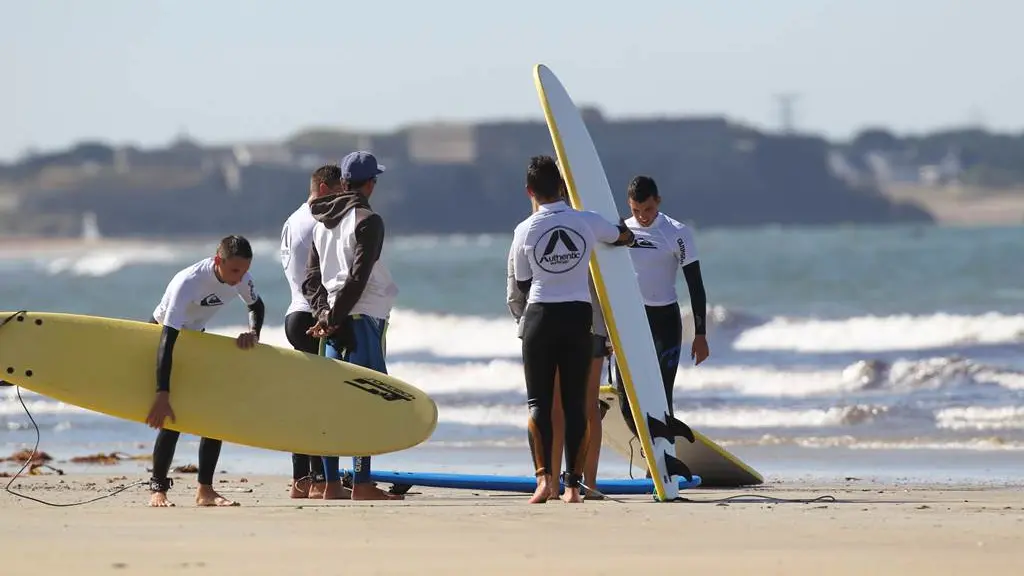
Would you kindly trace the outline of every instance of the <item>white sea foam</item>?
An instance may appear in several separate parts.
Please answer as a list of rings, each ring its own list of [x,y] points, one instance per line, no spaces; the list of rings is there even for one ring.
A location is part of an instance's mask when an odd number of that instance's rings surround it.
[[[733,343],[734,349],[747,351],[762,350],[808,352],[870,352],[924,349],[938,347],[974,344],[999,344],[1024,342],[1024,315],[1010,315],[995,313],[979,315],[961,315],[940,313],[929,315],[862,316],[837,320],[821,320],[801,318],[775,318],[761,325],[744,330]]]

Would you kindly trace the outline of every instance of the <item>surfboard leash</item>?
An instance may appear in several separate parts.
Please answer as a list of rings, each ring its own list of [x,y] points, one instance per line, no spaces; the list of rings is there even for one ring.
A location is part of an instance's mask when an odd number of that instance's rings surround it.
[[[33,426],[36,436],[36,440],[30,455],[20,469],[11,477],[4,490],[11,495],[53,507],[69,507],[87,504],[111,497],[134,487],[148,485],[149,481],[138,481],[118,488],[110,492],[88,500],[68,503],[56,503],[47,501],[14,491],[10,488],[14,483],[31,464],[35,460],[41,440],[41,435],[39,427],[23,399],[20,386],[15,386],[17,398]]]
[[[41,441],[41,433],[38,425],[23,399],[20,386],[0,380],[0,386],[11,386],[15,388],[17,398],[34,429],[36,437],[33,449],[22,466],[10,479],[3,490],[11,495],[53,507],[65,507],[76,506],[90,503],[113,496],[131,488],[148,484],[148,481],[135,482],[116,489],[111,492],[86,501],[66,503],[56,503],[50,502],[11,490],[13,484],[31,465],[35,461]],[[0,328],[21,314],[26,314],[28,310],[20,310],[0,321]]]
[[[756,499],[766,500],[773,503],[793,503],[808,504],[823,501],[837,502],[836,498],[832,495],[828,494],[812,498],[805,499],[799,498],[784,498],[761,494],[741,494],[715,499],[703,499],[697,500],[681,497],[676,497],[672,502],[692,503],[696,504],[725,503],[741,499],[747,499],[751,498]]]

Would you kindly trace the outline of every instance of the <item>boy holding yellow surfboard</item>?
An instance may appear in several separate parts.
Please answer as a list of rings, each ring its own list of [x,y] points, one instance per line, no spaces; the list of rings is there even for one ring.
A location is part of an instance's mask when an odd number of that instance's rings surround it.
[[[160,430],[154,445],[150,507],[172,507],[165,494],[173,483],[167,477],[180,433],[163,427],[166,417],[175,422],[175,415],[170,403],[170,384],[174,344],[181,330],[205,331],[206,325],[228,300],[239,296],[248,307],[250,330],[239,335],[236,342],[240,348],[249,349],[257,344],[264,319],[265,307],[249,272],[253,254],[249,241],[242,236],[229,236],[221,240],[215,254],[179,271],[170,281],[149,322],[163,325],[157,356],[157,393],[145,423]],[[199,445],[198,487],[195,500],[198,506],[234,506],[239,505],[218,494],[211,485],[222,444],[220,440],[203,437]]]

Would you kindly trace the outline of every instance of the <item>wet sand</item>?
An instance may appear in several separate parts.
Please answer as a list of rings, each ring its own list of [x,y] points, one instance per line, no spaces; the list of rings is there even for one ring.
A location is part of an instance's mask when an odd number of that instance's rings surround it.
[[[884,484],[860,481],[829,485],[794,482],[744,490],[693,490],[682,493],[694,502],[662,504],[640,495],[574,505],[554,501],[541,505],[526,505],[527,495],[414,488],[405,501],[378,503],[288,499],[288,477],[219,475],[217,488],[242,504],[237,508],[198,509],[191,505],[196,484],[194,475],[179,475],[170,494],[177,508],[148,509],[148,493],[140,486],[90,504],[59,509],[0,493],[0,540],[4,574],[276,574],[522,574],[546,569],[569,574],[623,574],[635,570],[663,573],[829,575],[860,574],[1024,574],[1024,494],[1017,486],[997,487]],[[13,489],[54,503],[88,500],[140,477],[91,474],[18,478]],[[806,503],[773,502],[762,498],[742,498],[721,504],[709,500],[745,494],[779,498],[835,498]]]

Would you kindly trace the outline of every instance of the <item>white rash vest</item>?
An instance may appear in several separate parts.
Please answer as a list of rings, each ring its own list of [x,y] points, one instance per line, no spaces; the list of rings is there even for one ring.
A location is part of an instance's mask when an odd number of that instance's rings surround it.
[[[337,297],[347,281],[351,270],[355,266],[356,238],[356,230],[361,221],[371,215],[369,211],[357,208],[347,212],[335,228],[329,229],[322,223],[318,222],[313,231],[313,243],[319,255],[321,282],[328,295],[328,305],[333,308]],[[350,310],[349,315],[364,314],[377,319],[388,319],[390,315],[399,291],[387,266],[382,259],[378,259],[373,265],[366,284],[361,294]]]
[[[214,257],[208,257],[178,272],[170,281],[160,302],[153,313],[154,319],[160,324],[179,330],[204,330],[209,321],[230,298],[239,297],[247,305],[253,305],[259,298],[252,276],[247,272],[235,287],[219,281],[214,271]]]
[[[589,285],[589,263],[595,242],[614,243],[620,235],[618,227],[595,212],[573,210],[563,201],[540,205],[538,210],[516,227],[509,255],[512,264],[515,281],[532,280],[527,303],[580,301],[591,303],[591,291]]]
[[[286,316],[296,312],[313,312],[302,291],[302,286],[306,273],[306,266],[312,243],[313,229],[317,222],[312,215],[308,203],[303,203],[290,216],[284,224],[281,233],[280,256],[285,276],[289,286],[291,295],[291,301],[286,311]]]
[[[676,272],[687,265],[698,260],[698,255],[692,232],[688,227],[660,212],[648,228],[639,224],[634,216],[624,222],[634,232],[635,242],[629,246],[629,251],[644,302],[648,306],[663,306],[677,302],[678,298],[676,290]]]

